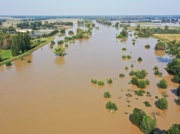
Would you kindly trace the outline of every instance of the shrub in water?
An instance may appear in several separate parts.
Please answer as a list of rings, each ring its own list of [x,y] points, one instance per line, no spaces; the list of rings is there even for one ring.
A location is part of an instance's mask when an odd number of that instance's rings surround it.
[[[128,67],[126,65],[125,69],[128,70]]]
[[[129,74],[130,76],[134,76],[135,74],[136,73],[132,70]]]
[[[109,92],[105,92],[104,94],[104,98],[111,98],[111,96]]]
[[[146,81],[142,80],[141,79],[138,83],[138,88],[143,88],[141,89],[146,88]]]
[[[114,83],[113,82],[111,78],[109,78],[108,80],[107,78],[107,83],[110,84]]]
[[[104,82],[102,81],[98,81],[98,85],[100,86],[104,86]]]
[[[139,70],[141,71],[136,71],[135,73],[136,77],[140,79],[144,79],[145,78],[147,74],[146,70]]]
[[[131,81],[132,84],[134,85],[138,85],[138,78],[137,77],[133,77]]]
[[[136,108],[134,108],[133,112],[130,117],[130,121],[133,122],[131,123],[139,127],[140,125],[141,119],[142,121],[143,116],[147,115],[146,114],[143,110]]]
[[[145,45],[145,48],[149,49],[150,47],[150,45]]]
[[[150,81],[148,80],[145,81],[147,85],[150,85]]]
[[[168,87],[168,85],[166,81],[167,80],[161,79],[163,80],[159,80],[161,81],[157,84],[159,88],[163,88],[164,89]]]
[[[118,109],[115,103],[114,103],[110,101],[108,103],[107,101],[106,108],[109,109],[111,111],[117,111]]]
[[[68,47],[68,44],[65,44],[65,47]]]
[[[28,60],[27,63],[31,63],[31,60]]]
[[[127,58],[126,55],[122,55],[122,58],[125,59]]]
[[[168,109],[168,102],[166,98],[161,98],[163,99],[159,99],[156,103],[156,106],[161,109],[163,110]]]
[[[174,75],[174,79],[173,77],[172,82],[177,83],[179,83],[180,81],[180,79],[178,75]]]
[[[6,65],[7,66],[11,66],[13,64],[11,62],[7,62]]]
[[[126,48],[122,48],[123,51],[126,51]]]
[[[133,58],[129,55],[127,55],[127,58],[129,59]]]
[[[176,104],[179,105],[180,105],[180,97],[176,100]]]
[[[151,104],[147,101],[144,102],[144,103],[147,107],[151,107]]]
[[[97,84],[97,80],[93,79],[91,79],[91,83],[96,84]]]
[[[58,41],[58,44],[63,44],[64,42],[65,41],[62,40]]]
[[[158,70],[158,67],[156,66],[152,69],[154,70]]]
[[[123,74],[119,74],[119,77],[124,77],[126,76],[122,73]]]
[[[142,60],[141,56],[140,58],[139,56],[138,61],[141,62]]]
[[[145,92],[144,90],[137,90],[133,92],[135,93],[135,95],[139,96],[143,96]]]
[[[55,54],[60,56],[64,56],[65,54],[65,48],[64,48],[61,46],[57,46],[54,51]]]
[[[155,47],[155,50],[165,50],[166,45],[165,44],[164,42],[158,42]]]

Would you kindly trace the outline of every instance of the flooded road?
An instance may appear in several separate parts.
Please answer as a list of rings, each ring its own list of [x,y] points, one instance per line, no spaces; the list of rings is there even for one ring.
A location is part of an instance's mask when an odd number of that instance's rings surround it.
[[[172,75],[171,77],[164,69],[167,63],[159,61],[157,57],[166,58],[170,58],[163,52],[154,51],[154,47],[157,41],[155,38],[138,38],[135,45],[132,45],[133,36],[129,36],[126,42],[122,42],[114,37],[122,30],[99,24],[95,24],[101,28],[98,30],[93,30],[92,36],[90,39],[76,40],[75,43],[69,44],[69,46],[66,50],[67,55],[64,57],[56,57],[49,45],[49,44],[36,51],[31,55],[25,58],[26,60],[16,60],[11,67],[1,66],[0,71],[0,133],[5,134],[110,134],[118,134],[122,132],[126,134],[141,134],[141,131],[129,121],[129,116],[135,107],[143,109],[148,115],[155,111],[161,115],[157,117],[157,124],[160,129],[168,129],[173,123],[179,123],[180,113],[180,107],[176,105],[174,101],[177,97],[170,91],[179,85],[171,82]],[[145,90],[150,92],[153,97],[138,97],[133,94],[133,97],[126,99],[128,98],[124,95],[128,93],[128,89],[134,90],[139,89],[129,83],[131,79],[129,75],[129,71],[139,69],[145,69],[148,73],[147,77],[150,81],[150,85]],[[168,92],[169,109],[167,111],[163,112],[155,107],[154,103],[156,94],[157,95],[162,98],[162,92]],[[158,89],[156,85],[162,78],[154,76],[153,66],[159,66],[159,70],[163,73],[163,77],[167,80],[169,85],[168,89]],[[113,78],[113,84],[102,87],[95,86],[90,83],[92,78],[106,82],[107,78]],[[110,100],[114,101],[118,107],[118,111],[114,113],[110,113],[105,107],[106,103]],[[109,91],[112,95],[112,99],[104,99],[103,95],[105,91]],[[132,60],[122,60],[122,55],[132,55]],[[143,102],[148,101],[151,103],[152,107],[146,108]],[[126,77],[124,78],[119,78],[119,73],[124,73]],[[145,49],[144,45],[150,44],[151,48],[149,49]],[[140,63],[137,62],[138,57],[142,57],[143,61]],[[55,42],[59,41],[62,37],[56,37]],[[29,58],[32,62],[30,63],[26,63]],[[122,48],[127,48],[127,51],[122,51]],[[127,65],[129,69],[126,72],[125,68]],[[77,26],[72,30],[76,31]],[[131,68],[131,64],[133,64],[134,68]],[[131,101],[128,104],[127,100]],[[134,98],[139,98],[138,100]]]

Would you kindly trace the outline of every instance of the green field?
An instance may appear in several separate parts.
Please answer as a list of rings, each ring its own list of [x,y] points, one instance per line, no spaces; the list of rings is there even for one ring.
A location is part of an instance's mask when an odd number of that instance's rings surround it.
[[[11,50],[1,50],[2,58],[4,60],[11,58],[12,56]]]

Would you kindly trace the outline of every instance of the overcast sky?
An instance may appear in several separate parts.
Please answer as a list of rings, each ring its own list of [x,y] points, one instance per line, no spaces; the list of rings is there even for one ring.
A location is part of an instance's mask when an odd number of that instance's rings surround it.
[[[0,15],[180,15],[180,0],[1,0],[0,5]]]

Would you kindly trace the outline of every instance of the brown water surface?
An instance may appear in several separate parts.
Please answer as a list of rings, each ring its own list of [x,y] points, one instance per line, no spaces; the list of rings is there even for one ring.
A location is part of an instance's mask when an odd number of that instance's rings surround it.
[[[49,44],[36,51],[31,55],[25,58],[26,60],[18,60],[14,62],[12,67],[0,66],[0,133],[3,134],[110,134],[119,134],[123,132],[125,134],[141,134],[141,131],[129,121],[129,116],[135,107],[145,110],[149,115],[153,112],[160,114],[156,116],[157,124],[160,129],[167,129],[174,123],[180,123],[180,107],[176,105],[174,101],[177,97],[173,94],[171,90],[176,88],[178,85],[171,82],[172,76],[168,75],[164,69],[167,63],[164,63],[157,60],[158,56],[165,58],[170,58],[163,53],[154,51],[154,47],[157,41],[155,38],[138,38],[135,45],[132,45],[133,36],[128,38],[124,43],[115,38],[121,29],[117,29],[99,24],[95,24],[101,28],[98,30],[94,30],[91,38],[87,40],[77,40],[74,44],[70,44],[66,51],[67,55],[64,57],[57,57],[53,54],[53,50],[49,48]],[[124,95],[128,93],[127,89],[136,90],[139,88],[127,83],[131,80],[129,73],[132,70],[143,69],[147,70],[148,74],[147,78],[149,79],[151,84],[145,90],[150,92],[153,97],[147,97],[145,96],[137,98],[132,91],[130,91],[133,97],[129,98]],[[156,95],[162,98],[162,92],[166,92],[168,94],[169,108],[167,111],[162,111],[156,108],[154,104]],[[163,73],[163,77],[167,80],[169,85],[168,89],[158,89],[156,85],[162,78],[154,76],[153,68],[155,65],[159,67],[160,71]],[[106,81],[107,78],[113,78],[113,84],[102,87],[95,86],[89,81],[93,78]],[[118,107],[118,111],[114,113],[110,113],[105,107],[107,101],[111,100],[116,103]],[[103,95],[105,91],[109,91],[112,95],[112,99],[104,99]],[[132,55],[132,60],[122,60],[122,55]],[[148,101],[151,103],[152,107],[146,108],[143,102]],[[119,78],[119,73],[123,73],[127,76],[124,78]],[[142,57],[143,61],[140,63],[137,62],[138,57]],[[55,43],[59,40],[64,37],[55,37]],[[147,50],[144,46],[150,44],[151,48]],[[32,60],[32,63],[27,63],[27,58],[28,59]],[[124,71],[126,66],[128,66],[128,71]],[[72,30],[76,31],[77,25]],[[126,51],[121,50],[126,47]],[[131,64],[133,64],[134,68],[131,68]],[[130,100],[129,104],[126,100]],[[128,104],[132,107],[127,107]]]

